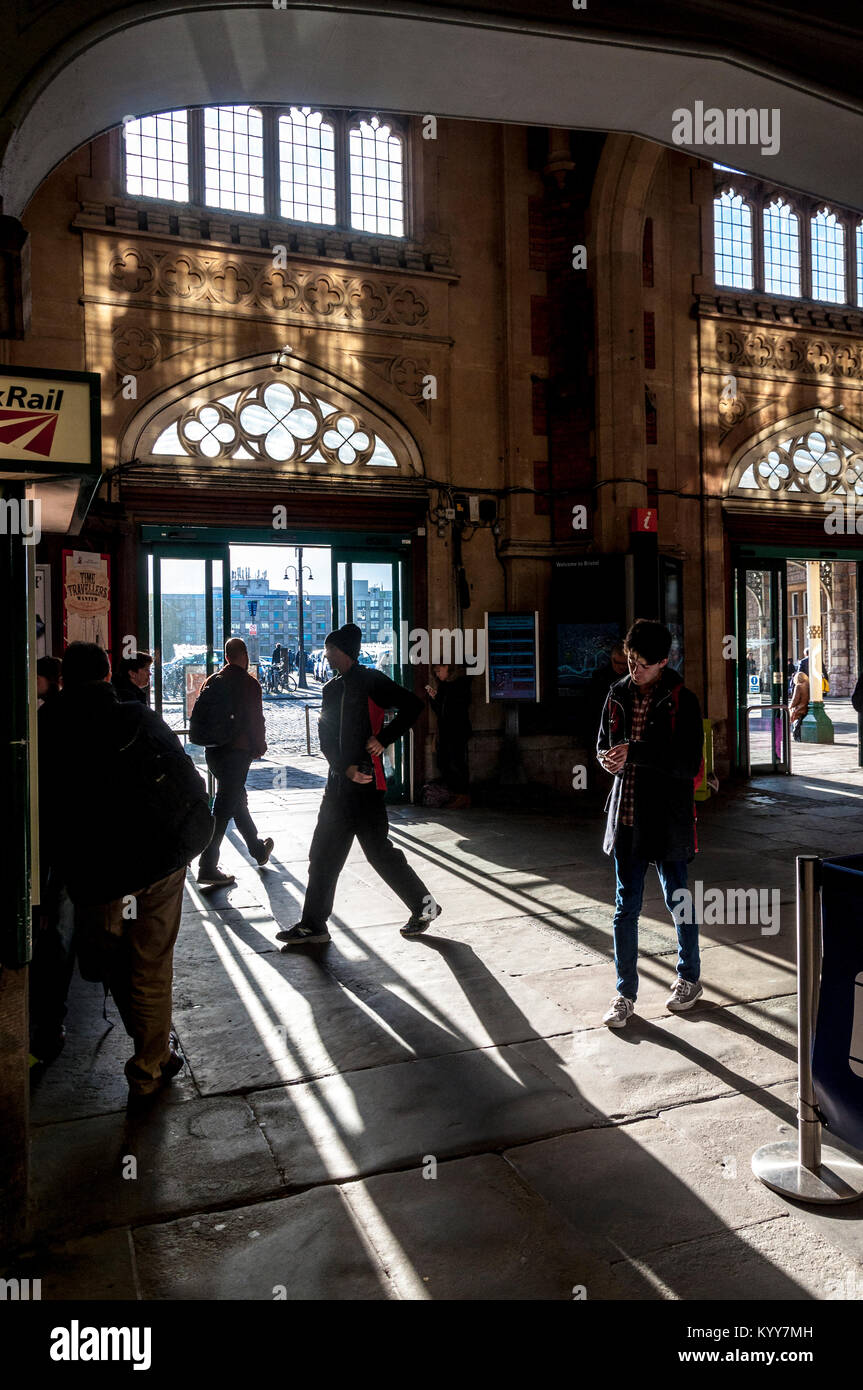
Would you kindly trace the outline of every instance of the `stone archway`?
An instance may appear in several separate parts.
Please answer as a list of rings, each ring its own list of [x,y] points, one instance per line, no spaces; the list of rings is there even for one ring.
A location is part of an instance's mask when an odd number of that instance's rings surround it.
[[[53,43],[22,33],[21,59],[30,65],[5,81],[8,96],[0,115],[0,189],[6,214],[18,218],[42,179],[68,154],[124,118],[193,104],[283,101],[286,92],[307,103],[539,125],[636,133],[659,144],[674,145],[675,111],[695,113],[696,101],[720,111],[780,111],[783,133],[777,149],[765,155],[762,144],[706,144],[695,120],[688,150],[854,206],[860,199],[855,166],[845,153],[861,144],[863,107],[849,80],[842,100],[775,68],[761,37],[761,60],[740,60],[720,26],[712,40],[688,30],[685,16],[635,33],[632,19],[604,15],[596,28],[589,12],[570,14],[564,24],[555,8],[546,15],[435,11],[420,6],[394,14],[364,11],[346,1],[329,5],[212,4],[210,0],[163,0],[155,6],[113,6],[103,13],[97,0],[84,24],[75,16],[52,16]],[[812,15],[811,42],[825,39]],[[746,28],[733,35],[742,52],[746,50]]]

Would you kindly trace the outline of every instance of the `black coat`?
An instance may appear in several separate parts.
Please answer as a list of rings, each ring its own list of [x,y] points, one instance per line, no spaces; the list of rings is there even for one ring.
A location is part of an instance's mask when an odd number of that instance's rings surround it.
[[[141,723],[162,751],[187,763],[193,777],[199,776],[176,736],[154,712],[138,703],[120,703],[112,685],[102,680],[65,690],[40,716],[39,734],[40,856],[65,885],[75,904],[105,903],[135,893],[184,866],[187,861],[182,849],[167,834],[163,822],[145,811],[139,789],[124,782],[119,753]]]
[[[630,743],[627,761],[635,767],[635,808],[633,832],[633,855],[653,861],[668,860],[689,861],[696,852],[694,786],[700,771],[703,754],[703,726],[698,698],[684,686],[680,676],[666,666],[658,680],[642,739]],[[597,744],[598,753],[629,739],[635,687],[628,675],[611,686],[604,706]],[[612,853],[620,815],[624,771],[617,773],[606,805],[607,821],[603,847],[606,853]]]
[[[471,693],[469,676],[461,675],[452,680],[442,681],[438,686],[435,695],[429,697],[429,703],[437,718],[438,724],[438,741],[443,744],[465,742],[471,733],[470,712]]]
[[[138,687],[129,679],[128,675],[118,674],[112,678],[112,685],[120,702],[139,702],[143,704],[148,704],[147,689]]]
[[[424,706],[416,695],[397,684],[382,672],[355,664],[344,675],[333,678],[323,688],[319,733],[321,750],[329,763],[332,774],[342,780],[348,767],[363,763],[372,765],[375,781],[368,787],[384,791],[386,784],[380,757],[372,758],[365,746],[372,733],[384,747],[389,746],[405,733],[417,719]],[[395,709],[396,718],[387,724],[383,723],[385,712]]]

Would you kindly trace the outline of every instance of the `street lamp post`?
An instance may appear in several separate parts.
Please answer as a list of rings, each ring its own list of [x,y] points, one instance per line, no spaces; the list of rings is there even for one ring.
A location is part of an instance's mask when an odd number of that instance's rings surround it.
[[[305,662],[304,639],[303,584],[303,570],[306,569],[309,579],[313,579],[313,574],[308,566],[303,566],[302,560],[303,552],[302,547],[297,547],[297,566],[287,566],[283,577],[288,580],[291,570],[297,575],[298,600],[298,687],[304,690],[308,688]]]

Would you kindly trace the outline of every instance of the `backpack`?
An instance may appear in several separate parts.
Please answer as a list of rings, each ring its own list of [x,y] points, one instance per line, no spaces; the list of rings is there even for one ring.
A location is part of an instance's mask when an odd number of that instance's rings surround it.
[[[206,785],[191,759],[178,745],[175,751],[167,746],[156,730],[150,727],[143,708],[130,705],[128,709],[139,715],[137,720],[128,719],[130,736],[118,747],[113,771],[121,787],[134,788],[135,812],[141,823],[143,833],[152,839],[155,833],[168,849],[173,849],[188,863],[205,849],[212,835],[213,825]]]
[[[205,748],[220,747],[231,743],[236,731],[236,715],[231,698],[231,693],[224,679],[210,678],[204,685],[193,707],[189,723],[189,742]]]

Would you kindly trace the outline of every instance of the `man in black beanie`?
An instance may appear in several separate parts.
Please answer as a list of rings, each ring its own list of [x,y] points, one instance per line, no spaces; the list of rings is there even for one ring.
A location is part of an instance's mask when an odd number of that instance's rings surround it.
[[[310,872],[301,921],[276,935],[286,950],[298,945],[329,942],[327,921],[332,911],[337,880],[356,836],[370,864],[410,910],[410,920],[400,929],[404,937],[421,934],[442,911],[401,852],[390,842],[385,800],[386,782],[382,764],[382,753],[411,727],[422,711],[422,701],[381,672],[357,664],[363,635],[357,625],[349,623],[326,636],[325,655],[336,676],[324,686],[319,727],[321,748],[331,768],[310,850]],[[395,709],[396,718],[384,725],[385,712]]]

